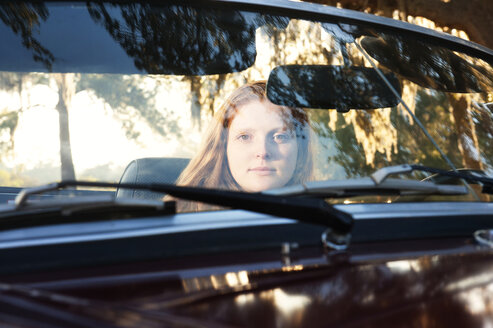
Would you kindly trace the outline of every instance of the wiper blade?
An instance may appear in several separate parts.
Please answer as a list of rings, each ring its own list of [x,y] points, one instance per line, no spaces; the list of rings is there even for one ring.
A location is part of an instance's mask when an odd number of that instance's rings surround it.
[[[145,190],[166,193],[174,197],[226,207],[247,210],[279,217],[295,219],[298,221],[327,226],[340,233],[347,233],[352,229],[353,219],[351,215],[336,209],[322,199],[285,197],[257,193],[252,193],[180,186],[165,184],[138,184],[83,181],[63,181],[61,182],[34,188],[22,190],[15,200],[15,204],[18,208],[22,208],[30,195],[70,187],[82,186],[87,187],[116,188],[125,188]]]
[[[4,204],[0,205],[0,230],[14,229],[61,223],[68,223],[98,221],[117,219],[128,219],[138,217],[148,217],[172,214],[177,213],[173,203],[165,203],[158,201],[151,200],[116,198],[111,194],[96,195],[72,197],[54,198],[32,201],[26,198],[33,193],[24,194],[30,189],[25,189],[23,194],[18,194],[18,198],[23,201],[19,204]],[[37,192],[41,189],[36,188]]]
[[[347,197],[369,195],[404,195],[427,194],[456,195],[463,195],[468,193],[467,188],[463,186],[449,185],[439,185],[432,182],[397,179],[387,179],[378,183],[369,177],[367,178],[340,180],[329,180],[308,182],[303,184],[270,190],[263,192],[272,195],[291,195],[289,196],[302,195],[320,196],[331,197]]]
[[[76,197],[54,198],[43,200],[30,201],[26,198],[34,193],[22,194],[26,191],[30,191],[30,189],[24,189],[17,197],[15,203],[4,205],[0,207],[0,215],[10,209],[14,209],[18,210],[23,209],[27,209],[32,210],[37,209],[58,208],[61,210],[65,210],[67,213],[76,211],[109,206],[148,207],[158,209],[162,209],[166,206],[163,202],[154,200],[123,198],[116,198],[112,194],[80,196]],[[39,193],[38,189],[36,193]]]
[[[489,178],[479,174],[472,172],[465,173],[458,171],[449,171],[445,170],[421,165],[413,164],[405,164],[403,165],[391,166],[380,169],[374,173],[373,173],[371,177],[376,184],[381,184],[386,180],[388,176],[395,174],[409,173],[413,171],[421,171],[455,178],[464,180],[468,182],[479,182],[483,184],[483,193],[493,194],[493,178]]]

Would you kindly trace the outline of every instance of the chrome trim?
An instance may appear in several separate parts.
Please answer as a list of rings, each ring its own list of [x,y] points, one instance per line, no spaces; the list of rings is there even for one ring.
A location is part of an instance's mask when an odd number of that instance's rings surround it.
[[[351,234],[347,234],[343,235],[339,234],[329,227],[328,229],[323,232],[321,236],[321,241],[324,247],[329,251],[335,250],[336,251],[341,251],[346,250],[350,243],[351,238]]]
[[[376,185],[381,184],[388,176],[396,174],[407,173],[411,172],[413,170],[411,166],[408,164],[405,164],[401,165],[384,167],[376,171],[370,176]],[[400,99],[400,94],[399,97]]]
[[[473,236],[477,243],[483,246],[486,246],[490,248],[493,248],[493,230],[489,229],[487,230],[479,230],[474,232]]]

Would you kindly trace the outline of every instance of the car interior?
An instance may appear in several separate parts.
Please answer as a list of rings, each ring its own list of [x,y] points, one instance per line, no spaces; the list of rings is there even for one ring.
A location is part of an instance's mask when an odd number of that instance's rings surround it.
[[[135,184],[148,184],[153,183],[170,184],[174,184],[180,174],[190,161],[188,158],[139,158],[141,159],[136,159],[129,163],[125,169],[120,180],[120,184],[124,183]],[[159,200],[163,198],[164,194],[162,193],[154,192],[143,190],[118,188],[116,192],[116,198],[126,198]]]

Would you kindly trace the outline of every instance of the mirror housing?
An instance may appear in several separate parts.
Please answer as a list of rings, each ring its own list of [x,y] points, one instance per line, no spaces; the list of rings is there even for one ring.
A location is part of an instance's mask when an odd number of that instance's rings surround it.
[[[422,87],[444,92],[463,93],[475,93],[490,89],[493,85],[493,75],[485,68],[470,62],[447,48],[435,46],[427,42],[409,37],[405,39],[401,36],[387,34],[376,37],[365,36],[361,41],[362,48],[372,57],[389,70],[417,84]]]

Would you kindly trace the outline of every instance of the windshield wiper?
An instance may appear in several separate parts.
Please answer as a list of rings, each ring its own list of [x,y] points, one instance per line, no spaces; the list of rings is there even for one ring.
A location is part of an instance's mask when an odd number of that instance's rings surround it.
[[[397,179],[386,179],[377,182],[370,177],[365,178],[342,180],[335,180],[315,181],[293,186],[265,191],[266,194],[290,196],[305,195],[327,197],[347,197],[373,195],[420,195],[424,194],[447,195],[464,195],[469,193],[465,186],[449,185],[439,185],[432,182]]]
[[[352,216],[336,209],[322,199],[285,197],[256,193],[223,190],[150,183],[146,184],[113,183],[85,181],[63,181],[43,186],[25,189],[20,192],[15,201],[15,210],[27,209],[34,206],[27,201],[30,195],[71,187],[76,187],[127,188],[144,190],[165,193],[178,198],[221,206],[252,211],[284,218],[289,218],[304,222],[327,226],[340,233],[347,233],[351,230],[353,223]],[[62,206],[64,201],[60,200],[58,204]],[[13,217],[17,211],[11,211]],[[174,203],[167,201],[164,205]],[[87,203],[88,207],[92,203]],[[80,202],[77,206],[81,207]]]
[[[404,164],[402,165],[385,167],[376,171],[369,177],[356,179],[315,181],[297,185],[274,189],[262,193],[271,195],[296,196],[303,195],[325,197],[347,197],[369,195],[420,195],[424,194],[443,195],[464,195],[469,193],[467,186],[441,184],[430,181],[422,181],[398,179],[393,179],[387,178],[391,175],[398,174],[409,173],[415,170],[432,173],[464,180],[475,183],[479,182],[483,184],[483,193],[493,194],[493,179],[484,176],[474,172],[465,173],[460,171],[450,171],[419,165]]]
[[[431,173],[443,176],[451,177],[475,183],[480,182],[483,186],[482,193],[493,194],[493,178],[489,178],[474,172],[470,171],[466,173],[457,170],[451,171],[436,168],[415,164],[402,164],[404,165],[391,166],[380,169],[371,175],[372,180],[377,184],[381,184],[384,183],[388,176],[395,174],[409,173],[413,171],[419,171]]]
[[[12,229],[52,224],[82,222],[99,221],[115,219],[128,219],[138,217],[150,217],[154,216],[174,214],[176,210],[173,203],[165,203],[152,200],[115,198],[113,194],[86,195],[82,196],[57,198],[53,197],[41,200],[28,200],[27,197],[33,193],[21,195],[22,202],[18,204],[4,204],[0,205],[0,230]],[[35,188],[39,193],[41,188]],[[54,190],[50,188],[48,190]]]

